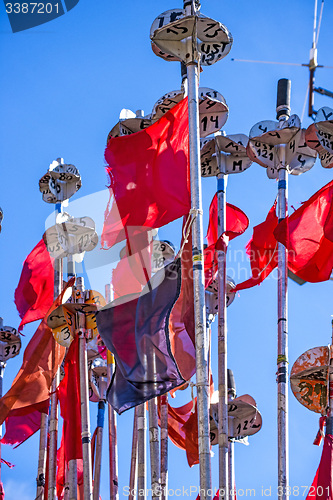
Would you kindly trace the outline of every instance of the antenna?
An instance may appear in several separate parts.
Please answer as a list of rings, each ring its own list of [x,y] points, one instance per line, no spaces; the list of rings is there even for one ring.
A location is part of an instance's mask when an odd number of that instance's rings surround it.
[[[317,47],[323,12],[324,0],[321,1],[321,4],[318,22],[317,22],[318,0],[315,0],[314,11],[313,36],[312,37],[312,46],[310,50],[309,60],[309,64],[303,63],[282,62],[272,61],[264,61],[254,60],[238,59],[232,58],[231,61],[270,64],[274,64],[309,67],[309,82],[305,98],[305,101],[303,111],[303,115],[305,109],[307,98],[308,100],[308,116],[313,119],[318,112],[313,109],[314,99],[314,92],[333,98],[333,92],[320,87],[316,88],[314,85],[315,79],[315,72],[317,68],[333,69],[333,66],[318,65],[317,58]]]

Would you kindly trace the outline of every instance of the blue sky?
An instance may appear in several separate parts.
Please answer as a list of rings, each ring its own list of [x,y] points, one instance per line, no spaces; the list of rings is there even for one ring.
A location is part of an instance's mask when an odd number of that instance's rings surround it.
[[[104,150],[107,135],[117,121],[122,108],[141,109],[148,114],[159,97],[168,91],[180,89],[180,68],[178,63],[165,61],[155,56],[150,48],[149,31],[153,20],[163,11],[180,6],[166,0],[138,2],[133,0],[122,2],[80,0],[77,6],[65,15],[47,24],[16,34],[11,32],[4,5],[0,4],[1,98],[2,119],[0,123],[1,206],[4,211],[3,229],[0,236],[1,312],[5,324],[18,327],[19,319],[13,300],[24,259],[41,237],[53,208],[42,202],[37,183],[53,160],[60,156],[77,167],[82,175],[82,188],[73,199],[72,213],[96,217],[97,226],[101,226],[107,199],[105,191]],[[227,58],[201,72],[201,86],[217,89],[229,104],[229,117],[223,129],[228,133],[246,133],[258,121],[275,118],[277,80],[290,77],[292,83],[291,104],[293,112],[301,116],[308,80],[308,68],[231,62],[231,58],[307,63],[312,40],[313,0],[249,1],[222,2],[218,0],[203,0],[201,12],[225,24],[233,35],[234,44]],[[275,379],[277,339],[276,276],[274,272],[260,287],[241,292],[228,311],[228,366],[234,370],[238,395],[249,393],[255,398],[263,418],[263,429],[250,439],[250,446],[236,445],[236,488],[256,488],[256,496],[261,496],[261,487],[272,487],[273,498],[277,484],[276,387]],[[331,338],[332,282],[299,286],[289,280],[289,348],[290,368],[298,356],[311,347],[328,344]],[[252,227],[264,219],[276,196],[277,183],[267,178],[264,168],[254,163],[246,172],[229,177],[227,199],[246,212],[250,219],[250,227],[245,234],[232,242],[228,251],[228,270],[238,283],[249,277],[249,266],[244,248],[252,233]],[[318,426],[318,416],[304,409],[290,393],[290,486],[311,485],[322,449],[312,445]],[[36,435],[16,450],[3,446],[2,457],[16,464],[12,471],[2,466],[2,476],[6,489],[6,500],[16,500],[19,486],[21,500],[34,498],[38,441]],[[318,189],[332,179],[332,171],[323,169],[318,160],[312,170],[299,177],[290,176],[289,189],[290,204],[296,208]],[[198,485],[198,466],[188,469],[185,454],[170,444],[170,488],[180,488]],[[120,492],[128,483],[132,412],[127,412],[118,419],[119,445]],[[333,65],[331,46],[332,4],[326,2],[318,46],[318,64]],[[208,227],[208,207],[216,188],[216,180],[203,178],[204,228]],[[91,285],[102,292],[109,272],[105,269],[87,271]],[[316,75],[316,85],[333,91],[332,70],[318,68]],[[6,365],[4,389],[9,387],[22,362],[22,354]],[[161,229],[160,236],[172,240],[177,247],[180,239],[180,223]],[[107,452],[105,440],[101,494],[106,499],[108,490]],[[215,321],[213,328],[213,370],[216,378],[217,325]],[[332,99],[315,95],[315,108],[333,105]],[[217,487],[217,449],[213,449],[213,485]],[[25,328],[24,347],[35,330],[36,324]],[[179,406],[191,397],[186,393],[176,397],[174,405]],[[96,421],[96,408],[92,405],[92,427]],[[305,116],[303,124],[306,128],[312,121]],[[93,197],[74,202],[88,195]]]

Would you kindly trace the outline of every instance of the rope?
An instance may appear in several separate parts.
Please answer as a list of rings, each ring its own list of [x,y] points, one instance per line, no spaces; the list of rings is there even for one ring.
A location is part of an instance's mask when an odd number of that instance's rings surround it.
[[[196,209],[192,208],[189,213],[183,228],[183,241],[180,249],[176,257],[176,258],[180,258],[182,255],[184,248],[185,244],[187,243],[188,239],[191,229],[191,227],[197,215],[202,215],[203,211],[199,209]]]

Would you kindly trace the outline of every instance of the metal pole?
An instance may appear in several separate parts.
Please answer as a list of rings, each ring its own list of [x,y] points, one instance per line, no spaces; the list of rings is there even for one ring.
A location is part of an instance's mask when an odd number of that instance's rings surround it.
[[[59,368],[52,383],[51,390],[50,415],[49,418],[49,432],[50,436],[49,441],[49,471],[48,494],[48,500],[56,500],[56,467],[57,463],[56,461],[57,449],[58,427],[58,405],[57,390],[60,379],[60,371]],[[62,290],[63,268],[63,263],[62,259],[54,259],[54,300],[58,297]],[[62,203],[57,203],[55,206],[55,213],[57,214],[62,212]]]
[[[159,434],[158,419],[157,404],[157,400],[158,399],[154,398],[148,401],[149,425],[150,456],[151,475],[152,500],[159,500],[160,496],[160,468],[159,445]]]
[[[92,500],[92,471],[91,448],[90,420],[89,407],[89,392],[88,375],[87,352],[86,348],[87,336],[85,325],[85,314],[78,312],[77,315],[77,334],[79,337],[79,357],[80,379],[81,414],[81,431],[82,441],[83,463],[84,498],[84,500]],[[84,302],[84,282],[82,277],[77,277],[77,288],[81,293],[81,297],[77,302]]]
[[[135,407],[134,411],[133,428],[132,446],[131,459],[130,475],[129,486],[130,490],[128,498],[130,500],[135,500],[136,496],[135,491],[137,484],[137,469],[138,469],[137,465],[138,459],[137,461],[138,447],[138,407]]]
[[[194,60],[187,63],[189,126],[190,170],[191,184],[191,204],[196,213],[192,231],[192,248],[194,295],[195,323],[196,363],[196,377],[198,412],[198,427],[200,474],[200,499],[205,500],[211,498],[212,489],[209,422],[209,391],[208,368],[208,343],[206,329],[205,296],[203,260],[203,233],[202,210],[200,155],[199,120],[199,101],[198,97],[199,69],[198,54],[195,54]],[[193,1],[184,0],[185,15],[197,14]],[[193,36],[187,39],[190,54],[193,49],[193,42],[197,44],[196,32]]]
[[[108,417],[109,439],[109,459],[110,481],[110,500],[119,500],[118,485],[118,457],[117,434],[117,418],[116,413],[109,403],[108,406]],[[107,383],[109,387],[115,368],[115,362],[114,357],[110,351],[107,351]],[[109,303],[113,299],[111,285],[109,284],[105,286],[105,292],[106,302]]]
[[[289,446],[288,423],[288,338],[287,315],[287,251],[284,245],[280,243],[278,245],[278,344],[277,373],[278,395],[277,399],[278,415],[278,484],[281,495],[281,500],[287,500],[287,490],[289,486]],[[278,217],[279,221],[283,220],[287,215],[288,185],[288,178],[286,160],[286,145],[279,145],[279,152],[278,181]],[[277,118],[282,128],[283,123],[290,115],[290,90],[291,84],[290,80],[282,79],[278,81],[277,100]]]
[[[46,468],[47,452],[48,427],[48,420],[49,422],[48,414],[42,413],[41,416],[40,437],[39,446],[38,471],[37,474],[37,488],[36,499],[44,499],[45,477]]]
[[[97,426],[96,447],[95,470],[94,477],[93,500],[99,500],[100,485],[101,477],[101,467],[102,451],[103,433],[104,421],[105,407],[105,403],[104,399],[101,399],[98,404]],[[105,390],[104,393],[105,396]]]
[[[227,317],[226,294],[226,283],[227,279],[226,272],[226,249],[218,250],[218,388],[219,392],[218,415],[219,457],[219,482],[220,498],[224,499],[228,498],[228,451],[229,447],[228,436],[228,405],[227,382]],[[217,177],[218,222],[218,236],[221,236],[226,230],[226,190],[228,177],[226,172],[224,159],[219,151],[217,151],[219,170]]]
[[[3,382],[4,372],[6,364],[4,361],[1,361],[0,364],[0,398],[2,397],[3,393]],[[2,425],[0,425],[0,483],[1,481],[1,448],[2,430]],[[0,328],[4,327],[3,326],[3,318],[0,317]]]
[[[332,435],[333,433],[333,374],[331,370],[330,369],[329,380],[329,409],[326,420],[326,433],[328,436],[328,434]],[[332,337],[330,349],[330,364],[332,367],[333,363],[333,319],[332,322]]]
[[[229,426],[228,431],[231,437],[229,440],[228,457],[228,472],[229,476],[228,480],[229,488],[229,494],[232,499],[235,495],[235,480],[234,457],[234,442],[232,438],[234,433],[234,417],[229,416],[228,419],[228,424]],[[228,402],[232,401],[236,396],[236,390],[234,378],[232,370],[228,369]]]
[[[68,466],[68,474],[69,494],[69,500],[77,500],[77,459],[73,459],[69,461]]]
[[[138,448],[137,452],[138,460],[138,479],[137,483],[138,485],[137,498],[145,498],[147,489],[146,486],[146,429],[147,425],[146,420],[146,415],[145,404],[143,403],[137,407],[137,420]]]
[[[160,400],[161,402],[161,414],[160,418],[161,438],[161,500],[168,500],[168,394],[166,394],[161,396]]]

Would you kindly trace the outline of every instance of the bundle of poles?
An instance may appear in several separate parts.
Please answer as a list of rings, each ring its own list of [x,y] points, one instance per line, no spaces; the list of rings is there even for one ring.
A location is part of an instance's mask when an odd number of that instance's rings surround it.
[[[276,112],[277,122],[260,122],[251,129],[249,139],[243,135],[227,137],[217,133],[227,119],[227,107],[222,96],[214,100],[220,107],[215,119],[206,114],[204,120],[200,115],[199,106],[203,99],[215,92],[209,89],[199,90],[200,65],[210,66],[228,54],[232,44],[231,34],[222,24],[200,14],[200,1],[184,0],[183,9],[167,11],[156,18],[151,29],[151,40],[154,53],[164,59],[181,62],[182,88],[180,95],[188,98],[190,180],[191,187],[192,247],[196,364],[196,382],[198,418],[200,500],[211,500],[213,490],[211,464],[210,391],[209,368],[210,323],[208,297],[205,289],[203,219],[201,177],[217,176],[218,234],[219,239],[226,233],[226,199],[228,174],[243,172],[254,160],[265,166],[269,177],[278,179],[277,207],[279,222],[287,216],[288,194],[288,172],[290,160],[289,141],[301,130],[298,117],[290,116],[290,80],[283,79],[278,82]],[[85,290],[83,277],[76,277],[74,255],[93,249],[96,245],[93,220],[87,218],[84,224],[64,213],[63,202],[75,194],[82,182],[76,168],[58,159],[56,163],[40,181],[44,200],[55,205],[56,224],[53,234],[63,231],[67,246],[63,252],[54,256],[54,301],[62,292],[64,273],[64,259],[67,258],[67,279],[74,278],[72,297],[69,302],[75,323],[74,331],[65,330],[68,334],[79,338],[79,356],[84,500],[99,500],[101,479],[101,462],[105,404],[108,409],[108,427],[110,499],[119,499],[118,482],[117,420],[115,410],[107,403],[106,388],[110,385],[115,369],[115,359],[109,350],[105,361],[93,365],[97,378],[98,414],[94,471],[92,465],[89,404],[88,345],[94,338],[86,316],[96,311],[90,290]],[[147,428],[149,428],[150,480],[153,499],[166,499],[168,490],[168,393],[160,397],[160,415],[156,397],[148,400],[148,423],[145,403],[134,409],[133,434],[129,478],[129,498],[145,497],[147,489]],[[227,370],[227,319],[228,279],[226,269],[226,246],[220,246],[217,252],[218,262],[217,284],[218,324],[218,398],[217,409],[219,480],[219,499],[228,499],[234,487],[233,421],[230,417],[230,406],[236,395],[232,373]],[[287,253],[284,244],[278,243],[277,411],[278,431],[278,481],[282,500],[286,500],[289,485],[288,414],[288,288]],[[49,414],[42,414],[39,451],[36,498],[53,500],[57,498],[56,479],[58,436],[58,388],[60,380],[60,369],[52,383]],[[71,460],[66,475],[64,499],[77,499],[77,460]],[[276,160],[273,166],[268,164],[260,152],[260,144],[275,151]],[[126,127],[126,120],[121,120],[110,134],[120,135],[137,131]],[[71,224],[77,224],[80,236],[87,235],[87,246],[82,246],[71,232]],[[200,145],[200,132],[203,128],[206,134],[215,132],[212,145]],[[108,283],[105,288],[106,304],[113,301],[112,286]],[[1,390],[5,361],[0,359]],[[150,122],[140,110],[135,117]],[[68,348],[67,338],[59,337],[58,341]],[[46,470],[48,470],[48,492],[45,491]],[[215,169],[210,169],[214,157]],[[9,327],[3,327],[0,331],[7,331]]]

